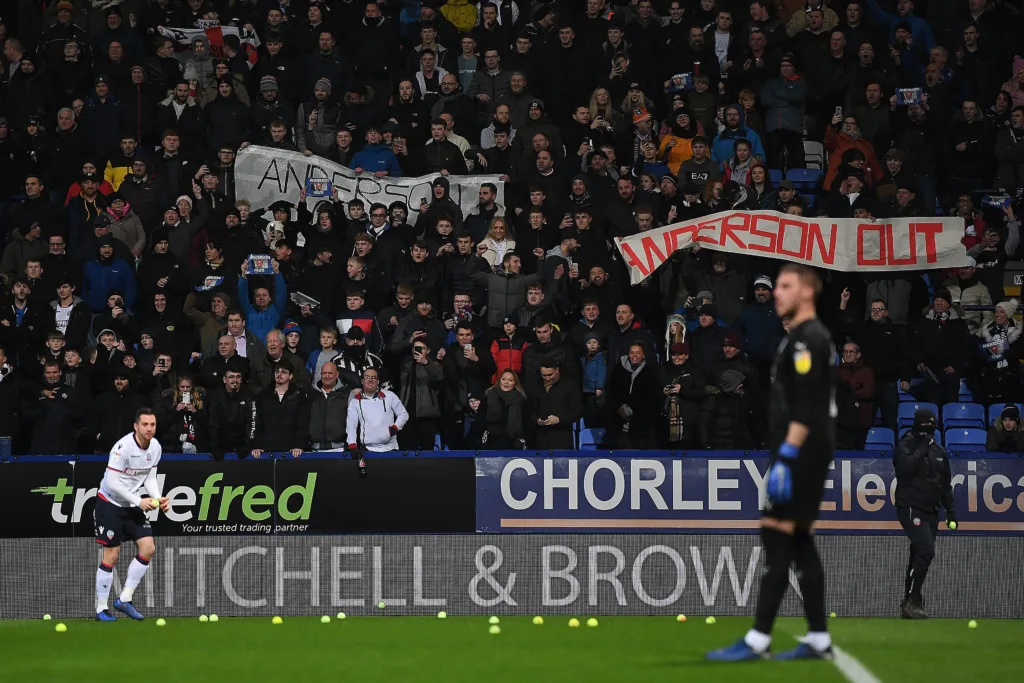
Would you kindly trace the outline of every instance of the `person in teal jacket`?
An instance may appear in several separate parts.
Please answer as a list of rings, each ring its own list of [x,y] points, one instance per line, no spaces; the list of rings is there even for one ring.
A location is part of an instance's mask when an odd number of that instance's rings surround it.
[[[261,343],[265,341],[267,334],[277,327],[283,315],[288,298],[287,288],[283,277],[280,273],[276,259],[273,263],[274,275],[274,293],[272,298],[269,289],[265,286],[256,286],[252,300],[249,295],[248,263],[243,264],[241,276],[238,281],[238,303],[246,318],[246,327]]]

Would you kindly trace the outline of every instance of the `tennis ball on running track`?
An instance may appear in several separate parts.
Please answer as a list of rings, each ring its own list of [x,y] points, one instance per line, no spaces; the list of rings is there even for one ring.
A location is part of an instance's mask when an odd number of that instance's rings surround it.
[[[55,628],[55,632],[62,633],[67,631],[67,629],[66,625],[62,623],[58,623]]]
[[[542,625],[544,624],[544,620],[542,616],[535,616],[533,619],[533,624],[536,625]]]
[[[575,618],[571,618],[568,623],[569,628],[578,628],[580,625],[579,619]]]
[[[162,618],[158,618],[155,623],[157,627],[161,627],[166,626],[166,620]]]
[[[219,617],[215,614],[211,614],[209,617],[209,621],[215,623],[219,621]]]
[[[492,635],[497,635],[501,633],[501,631],[500,626],[496,625],[491,625],[489,628],[489,633]]]
[[[974,629],[977,628],[977,622],[973,619],[971,619],[968,623],[968,628]]]
[[[716,620],[714,616],[708,616],[705,621],[706,624],[710,625],[714,625],[716,622]]]
[[[329,616],[325,615],[321,617],[320,621],[322,624],[326,624],[330,623],[331,619]]]
[[[199,620],[201,623],[205,623],[209,621],[210,620],[208,616],[204,614],[199,616]]]
[[[283,624],[283,619],[279,616],[274,616],[272,619],[272,624],[275,625],[279,625]]]

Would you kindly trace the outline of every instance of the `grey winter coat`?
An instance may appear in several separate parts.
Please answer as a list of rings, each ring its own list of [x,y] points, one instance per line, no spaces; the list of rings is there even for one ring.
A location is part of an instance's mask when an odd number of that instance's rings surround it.
[[[526,291],[529,286],[542,281],[542,273],[537,273],[525,276],[503,272],[494,273],[487,266],[487,262],[478,256],[468,262],[466,270],[471,279],[487,287],[488,294],[488,326],[492,328],[500,328],[507,313],[526,304]]]
[[[768,81],[763,88],[761,94],[762,103],[766,107],[765,120],[766,132],[784,131],[804,133],[805,104],[809,96],[809,86],[803,78],[797,78],[790,80],[785,80],[781,77]]]
[[[403,359],[400,375],[400,383],[399,398],[408,411],[411,418],[437,418],[441,416],[440,390],[443,380],[443,372],[441,364],[432,357],[426,365],[414,362],[412,358]]]
[[[346,441],[346,431],[347,409],[350,392],[347,387],[339,382],[333,391],[327,392],[323,389],[322,381],[317,381],[310,393],[310,417],[309,434],[310,442],[315,445],[315,449],[324,450],[334,447],[343,447]]]

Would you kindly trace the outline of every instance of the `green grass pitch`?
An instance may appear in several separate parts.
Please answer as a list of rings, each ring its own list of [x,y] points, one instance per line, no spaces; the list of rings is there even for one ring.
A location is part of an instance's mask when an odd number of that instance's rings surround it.
[[[716,683],[805,680],[823,682],[846,680],[834,664],[827,662],[761,662],[727,665],[703,662],[704,652],[737,639],[749,627],[749,618],[720,618],[711,626],[698,614],[679,624],[674,617],[599,617],[600,626],[588,628],[583,614],[580,628],[568,628],[568,617],[545,616],[545,624],[535,627],[529,617],[501,617],[501,634],[491,636],[487,617],[352,617],[323,624],[315,617],[287,617],[282,625],[272,625],[270,618],[223,618],[217,623],[201,623],[196,619],[170,619],[165,627],[156,627],[154,614],[141,623],[123,619],[114,624],[57,617],[50,621],[0,621],[0,658],[3,680],[72,683],[79,681],[109,680],[114,671],[147,681],[271,681],[356,680],[366,682],[482,683],[547,682],[712,681]],[[968,629],[966,620],[899,621],[878,619],[830,619],[835,642],[882,681],[914,682],[1019,680],[1024,666],[1024,621],[980,621],[976,629]],[[774,649],[789,649],[804,627],[801,619],[781,619],[777,626]],[[58,622],[68,625],[65,633],[54,632]]]

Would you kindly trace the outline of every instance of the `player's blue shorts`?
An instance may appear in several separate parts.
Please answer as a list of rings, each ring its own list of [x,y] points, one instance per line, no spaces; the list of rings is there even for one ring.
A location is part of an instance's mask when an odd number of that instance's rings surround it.
[[[126,539],[133,540],[153,536],[151,525],[144,512],[137,507],[127,508],[117,506],[102,498],[97,495],[94,511],[94,526],[96,542],[107,547],[119,547]]]

